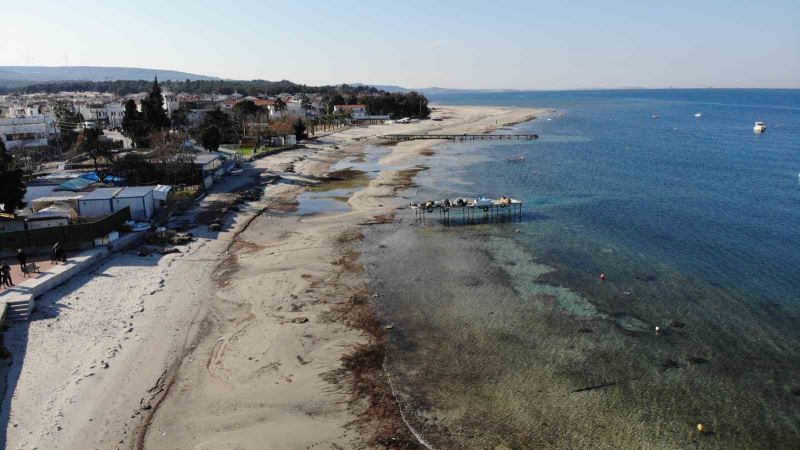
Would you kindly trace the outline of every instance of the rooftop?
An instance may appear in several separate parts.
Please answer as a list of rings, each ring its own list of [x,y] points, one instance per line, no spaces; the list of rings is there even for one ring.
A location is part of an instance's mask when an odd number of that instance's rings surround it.
[[[127,187],[123,189],[114,196],[114,198],[129,198],[142,197],[152,192],[155,186],[138,186],[136,187]]]
[[[89,200],[109,200],[115,197],[118,192],[122,190],[122,188],[100,188],[93,191],[85,196],[81,199],[82,201]]]

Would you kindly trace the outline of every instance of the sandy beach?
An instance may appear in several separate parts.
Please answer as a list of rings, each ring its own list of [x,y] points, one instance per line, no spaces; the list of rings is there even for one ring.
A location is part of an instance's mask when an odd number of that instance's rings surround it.
[[[261,182],[268,173],[292,171],[298,179],[325,180],[335,162],[369,151],[379,135],[390,133],[482,133],[500,126],[530,120],[545,110],[491,107],[439,107],[436,112],[446,120],[404,125],[378,125],[322,135],[305,147],[254,161],[241,176],[226,179],[191,212],[174,220],[185,224],[197,238],[174,254],[142,253],[137,248],[111,257],[90,273],[78,277],[39,299],[31,322],[11,325],[4,339],[13,357],[7,372],[2,410],[7,448],[350,448],[369,445],[372,431],[362,413],[369,407],[364,399],[354,398],[341,370],[342,358],[372,338],[336,313],[346,304],[366,295],[367,280],[356,265],[352,247],[362,226],[388,220],[403,202],[395,193],[408,186],[419,158],[441,141],[416,141],[397,144],[379,163],[392,168],[382,170],[347,200],[348,212],[296,215],[297,197],[310,188],[303,182],[266,184]],[[265,190],[262,199],[236,206],[233,192],[250,186]],[[220,232],[208,232],[208,220],[226,212]]]

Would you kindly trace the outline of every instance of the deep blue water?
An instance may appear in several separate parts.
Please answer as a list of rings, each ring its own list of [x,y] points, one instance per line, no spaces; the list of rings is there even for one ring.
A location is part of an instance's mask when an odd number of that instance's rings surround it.
[[[449,147],[454,162],[441,167],[471,181],[468,191],[495,196],[506,194],[524,199],[528,213],[540,214],[550,219],[536,222],[539,229],[557,230],[561,227],[577,227],[587,254],[596,251],[592,246],[617,246],[621,252],[655,261],[686,276],[741,293],[755,300],[776,301],[796,312],[800,306],[800,90],[737,90],[709,89],[705,90],[653,90],[542,92],[432,96],[432,103],[449,104],[523,106],[553,108],[556,114],[513,127],[516,131],[540,134],[540,140],[532,143],[489,143]],[[436,190],[463,192],[464,185],[447,185],[435,168],[421,179]],[[479,163],[459,164],[454,161],[477,152],[486,155]],[[756,120],[767,122],[767,133],[755,134],[751,128]],[[507,164],[505,156],[526,155],[527,164]]]

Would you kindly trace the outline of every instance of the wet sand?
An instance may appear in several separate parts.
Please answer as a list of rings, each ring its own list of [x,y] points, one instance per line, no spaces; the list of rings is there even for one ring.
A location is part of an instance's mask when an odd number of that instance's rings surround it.
[[[170,392],[158,408],[147,429],[144,443],[147,448],[223,447],[256,448],[307,448],[316,446],[346,448],[370,441],[372,432],[361,414],[365,404],[353,400],[342,375],[336,376],[342,360],[356,346],[369,344],[371,335],[342,322],[334,311],[367,290],[364,275],[353,263],[350,242],[357,239],[360,225],[386,220],[403,201],[396,198],[397,191],[407,187],[413,170],[381,170],[348,199],[348,212],[302,215],[270,209],[270,202],[292,203],[306,188],[279,184],[268,188],[259,207],[266,208],[232,239],[235,250],[218,270],[224,272],[225,281],[214,291],[204,333],[194,350],[184,359]],[[368,151],[375,135],[396,131],[401,125],[353,129],[326,137],[305,153],[291,156],[294,172],[303,176],[323,178],[337,160]],[[400,130],[441,129],[468,130],[487,131],[496,120],[499,124],[529,119],[537,111],[475,108],[452,109],[449,121],[424,123]],[[380,163],[413,167],[419,154],[427,150],[437,142],[410,142],[391,147],[391,151]],[[341,173],[334,170],[334,186],[342,187]]]
[[[441,110],[450,118],[442,122],[354,128],[323,136],[306,147],[258,160],[240,177],[230,177],[202,202],[201,208],[179,218],[197,236],[194,242],[174,254],[142,256],[134,250],[114,256],[92,271],[39,298],[32,322],[12,325],[4,337],[13,359],[5,371],[6,386],[3,407],[6,446],[13,448],[292,448],[323,447],[350,448],[371,440],[373,431],[364,420],[364,399],[355,399],[341,376],[342,356],[351,355],[354,348],[370,342],[370,334],[344,323],[333,307],[365,293],[366,280],[353,261],[352,244],[359,228],[386,220],[403,201],[395,194],[409,185],[416,163],[437,141],[399,143],[379,162],[393,168],[372,174],[368,185],[348,197],[349,212],[296,215],[297,197],[309,189],[301,184],[280,183],[266,187],[262,200],[252,201],[225,215],[215,210],[230,204],[230,192],[256,181],[262,172],[292,170],[298,175],[321,179],[339,159],[368,152],[377,135],[395,132],[483,132],[495,126],[529,119],[540,111],[527,109],[457,107]],[[221,232],[209,232],[204,221],[221,216],[225,219]]]

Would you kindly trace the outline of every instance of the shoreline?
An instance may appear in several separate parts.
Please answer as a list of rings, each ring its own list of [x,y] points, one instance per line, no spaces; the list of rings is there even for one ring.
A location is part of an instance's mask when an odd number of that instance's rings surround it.
[[[306,294],[323,284],[334,281],[332,291],[320,292],[317,299],[300,306],[298,301],[291,305],[273,304],[272,314],[283,314],[283,306],[302,311],[304,315],[298,318],[282,317],[270,325],[286,328],[286,321],[298,319],[306,327],[302,334],[309,335],[322,335],[319,340],[330,340],[329,345],[333,343],[339,348],[338,355],[316,370],[316,375],[312,380],[340,370],[343,359],[349,357],[359,359],[358,351],[374,346],[382,347],[385,332],[377,321],[361,327],[353,322],[368,321],[364,316],[364,310],[354,314],[359,318],[353,321],[353,310],[346,316],[339,316],[339,321],[352,322],[343,329],[338,323],[325,324],[323,318],[330,308],[345,307],[348,298],[365,289],[366,279],[354,262],[341,262],[345,258],[354,258],[352,246],[355,241],[349,237],[343,238],[363,223],[383,221],[401,206],[396,197],[396,193],[408,186],[415,172],[406,173],[415,166],[410,164],[406,170],[382,170],[379,174],[369,181],[369,185],[353,194],[348,201],[351,208],[351,212],[336,214],[323,214],[299,219],[290,215],[272,217],[295,226],[303,227],[303,222],[308,222],[312,228],[327,228],[323,234],[323,241],[339,241],[339,249],[328,252],[328,256],[334,260],[332,271],[329,267],[320,274],[299,273],[301,278],[314,279],[309,283],[298,282],[295,291],[302,291]],[[375,402],[363,396],[353,398],[349,392],[339,392],[333,396],[339,398],[326,400],[325,404],[346,401],[350,407],[332,413],[326,418],[338,423],[334,430],[338,432],[345,428],[344,441],[347,445],[348,440],[369,441],[370,437],[362,436],[365,430],[374,428],[375,422],[368,426],[362,422],[365,415],[363,411],[359,412],[365,403]],[[311,176],[323,178],[332,165],[348,155],[364,151],[368,145],[375,144],[374,135],[383,133],[373,131],[373,136],[354,138],[352,143],[341,148],[337,155],[331,158],[323,157],[323,161],[313,161],[310,155],[303,156],[304,160],[294,162],[294,171],[302,176]],[[165,418],[174,416],[171,411],[194,409],[195,402],[184,398],[174,400],[177,405],[168,405],[165,410],[153,410],[154,421],[146,438],[147,447],[158,447],[165,446],[166,442],[159,442],[160,435],[152,432],[159,429],[188,427],[186,431],[191,427],[186,425],[187,419],[180,423]],[[404,162],[409,163],[441,142],[430,141],[422,143],[417,142],[394,146],[390,154],[381,159],[380,165],[396,165]],[[207,382],[209,377],[196,368],[182,367],[178,374],[178,385],[193,386]],[[292,203],[302,190],[290,189],[284,192],[275,192],[275,187],[269,187],[266,192],[267,199],[276,194],[283,202]],[[290,377],[306,376],[298,374],[316,357],[312,351],[305,355],[296,355],[296,360],[301,364],[291,370]],[[232,342],[233,337],[243,329],[239,320],[234,328],[219,327],[220,338],[214,339],[218,341],[226,336],[230,336],[224,343]],[[209,387],[213,392],[216,405],[220,400],[240,404],[241,400],[236,394],[226,393],[221,395],[217,387]],[[231,276],[230,282],[233,290],[237,289],[235,285],[240,284],[246,285],[250,275],[235,272]],[[512,114],[516,122],[530,120],[536,116],[533,110],[521,110]],[[246,229],[237,234],[246,242],[246,246],[262,246],[263,242],[253,239],[252,232],[249,237]],[[458,130],[475,129],[484,132],[494,128],[490,124],[482,123],[478,128],[466,123],[453,128]],[[350,391],[358,389],[351,375],[339,373],[349,379],[338,379],[339,389],[350,382]],[[294,417],[284,418],[293,428],[306,421],[302,418]],[[255,225],[254,230],[265,226],[265,220],[255,217],[250,223]],[[202,347],[215,354],[214,346],[209,342],[198,344],[198,352]],[[316,436],[317,441],[311,443],[319,443],[330,437],[330,433],[323,432]],[[392,433],[401,434],[403,430],[397,430],[396,424],[390,424],[397,419],[388,417]],[[367,376],[372,383],[383,383],[373,378],[383,378],[385,374],[373,374]],[[206,442],[242,442],[241,440],[217,441],[213,438],[216,433],[211,433]],[[308,401],[303,395],[297,395],[283,400]],[[336,328],[334,333],[346,336],[329,336],[324,328]],[[282,245],[270,240],[271,254]],[[282,242],[283,246],[291,246],[296,243],[290,237]],[[289,330],[279,334],[297,337],[297,331]],[[382,437],[371,436],[371,444],[379,444]],[[469,111],[482,113],[482,108],[463,108]],[[251,430],[237,433],[244,435],[260,434]],[[506,122],[498,119],[496,126],[508,126]],[[291,299],[300,299],[301,295],[289,293]],[[216,351],[223,359],[226,349]],[[292,263],[296,264],[303,257],[296,257]],[[258,318],[250,317],[246,321],[258,321]],[[170,395],[166,395],[165,403],[170,403]],[[494,115],[487,113],[485,117],[494,119]],[[362,423],[353,430],[350,425]],[[375,321],[374,314],[370,308],[369,313]],[[308,325],[322,321],[322,325]],[[407,441],[404,445],[408,447],[413,444]],[[323,225],[316,222],[334,222]],[[236,366],[231,372],[242,369]],[[191,356],[187,365],[192,366]],[[244,294],[240,286],[238,294]],[[226,320],[232,320],[231,316],[226,316]],[[246,440],[253,436],[242,436]],[[400,413],[395,404],[396,414]],[[223,292],[230,288],[220,288]],[[294,269],[298,272],[305,272],[300,269]],[[217,332],[210,335],[216,337]],[[323,394],[324,388],[318,394]]]
[[[368,334],[337,321],[331,309],[366,287],[363,274],[346,270],[342,258],[354,244],[339,239],[365,224],[385,222],[403,202],[397,196],[421,169],[415,163],[441,141],[421,141],[397,144],[379,162],[384,168],[347,199],[350,212],[293,216],[299,194],[309,190],[301,184],[272,184],[263,189],[261,177],[267,173],[291,171],[300,177],[324,180],[334,163],[364,153],[388,131],[489,130],[545,111],[541,110],[442,106],[442,110],[453,110],[453,118],[440,122],[347,129],[322,136],[302,148],[256,160],[240,177],[227,177],[198,206],[173,220],[195,234],[195,240],[174,254],[128,251],[112,257],[93,270],[40,297],[32,322],[14,325],[6,333],[6,343],[13,355],[6,377],[8,385],[3,411],[7,418],[5,441],[16,448],[54,447],[176,448],[235,444],[256,449],[267,438],[277,446],[301,447],[326,442],[347,447],[361,439],[367,427],[356,426],[365,402],[346,391],[343,383],[330,384],[330,374],[342,368],[342,358],[368,341]],[[260,185],[265,197],[239,205],[236,192]],[[221,232],[208,232],[207,224],[224,216]]]

